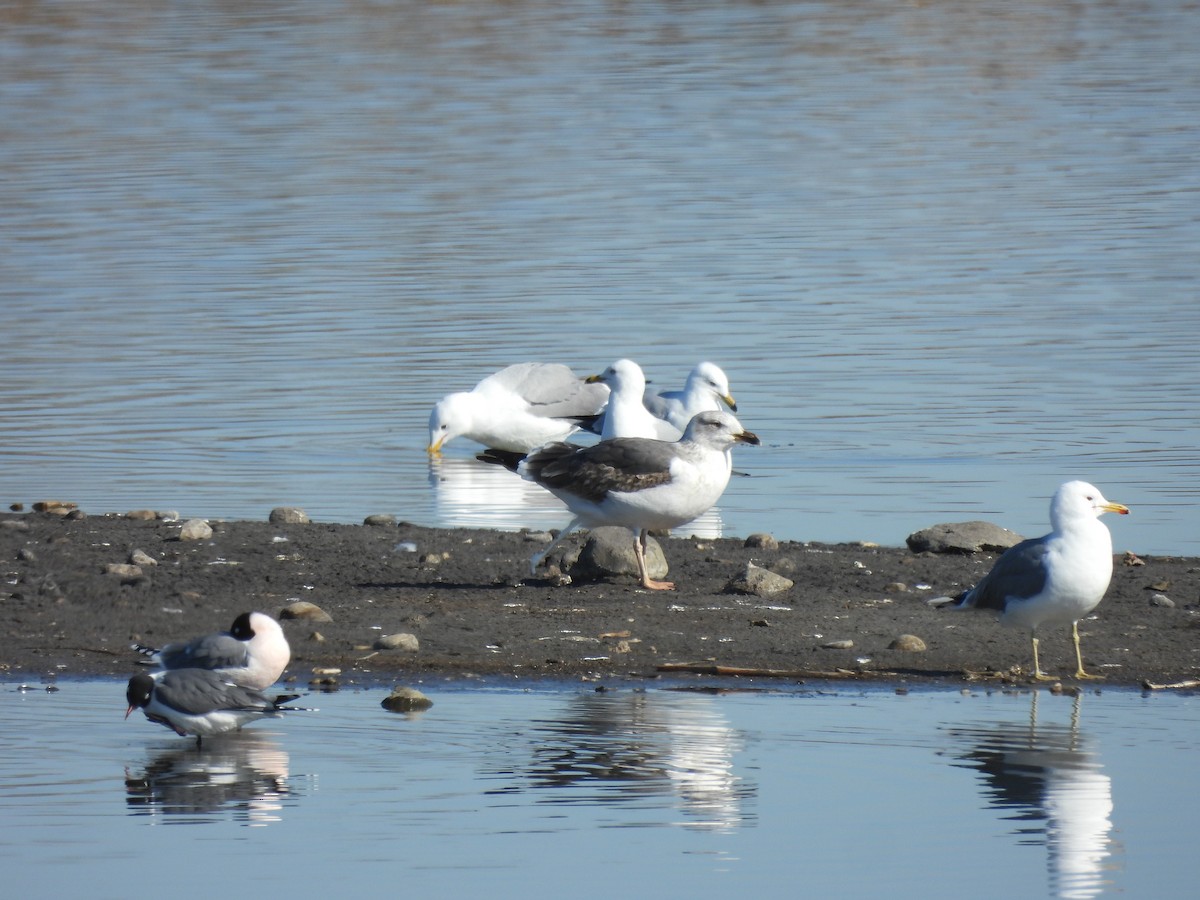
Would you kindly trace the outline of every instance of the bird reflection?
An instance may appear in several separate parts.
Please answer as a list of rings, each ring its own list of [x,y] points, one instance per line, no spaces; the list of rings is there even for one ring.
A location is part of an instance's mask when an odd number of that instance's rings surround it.
[[[133,814],[180,818],[175,821],[215,821],[227,812],[248,826],[265,826],[281,820],[285,797],[292,793],[288,781],[289,755],[273,740],[260,732],[243,731],[212,737],[197,749],[190,741],[181,746],[174,745],[154,755],[141,771],[126,769],[126,804]]]
[[[497,465],[472,458],[430,457],[428,480],[433,489],[438,518],[446,527],[512,530],[520,528],[541,529],[562,528],[571,517],[562,503],[545,489]],[[714,539],[722,536],[723,524],[720,510],[714,507],[695,520],[673,530],[674,535]]]
[[[970,746],[956,764],[978,769],[985,783],[985,796],[990,807],[1011,813],[1005,817],[1022,823],[1016,830],[1023,843],[1046,846],[1052,895],[1075,900],[1096,897],[1110,886],[1105,872],[1114,868],[1111,814],[1113,810],[1111,782],[1090,746],[1088,736],[1079,729],[1081,697],[1075,696],[1070,725],[1037,724],[1039,691],[1032,694],[1029,726],[1000,725],[976,729],[954,729],[953,735]]]
[[[634,692],[615,694],[585,694],[572,697],[566,712],[552,720],[535,722],[530,733],[533,758],[524,773],[534,788],[553,790],[541,802],[578,804],[612,803],[640,807],[666,796],[687,818],[680,824],[700,830],[730,831],[747,820],[743,807],[755,790],[734,773],[734,755],[742,749],[741,736],[727,723],[713,698],[708,696]]]

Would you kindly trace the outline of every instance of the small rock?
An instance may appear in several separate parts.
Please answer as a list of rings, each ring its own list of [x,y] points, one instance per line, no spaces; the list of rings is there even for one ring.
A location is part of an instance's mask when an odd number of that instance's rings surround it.
[[[124,581],[135,581],[144,577],[143,569],[138,565],[115,563],[111,563],[106,565],[104,570],[106,574],[116,575]]]
[[[14,502],[9,505],[10,511],[15,512],[20,512],[24,511],[24,504],[21,502]]]
[[[773,561],[767,566],[771,571],[788,578],[798,570],[798,565],[795,559],[788,557],[783,557]]]
[[[1123,565],[1129,567],[1143,566],[1146,564],[1144,560],[1139,557],[1131,551],[1126,551],[1123,557]]]
[[[1149,585],[1146,589],[1158,592],[1165,592],[1171,588],[1171,582],[1168,580],[1160,580]]]
[[[300,619],[312,622],[333,622],[332,617],[317,605],[307,601],[296,601],[280,609],[278,619]]]
[[[639,576],[633,542],[635,538],[628,529],[612,526],[605,526],[591,530],[577,558],[569,567],[569,574],[574,581],[594,581],[619,576]],[[661,547],[656,539],[648,537],[646,551],[646,563],[649,576],[654,579],[664,579],[668,573],[668,566]]]
[[[157,514],[154,510],[144,509],[130,510],[124,514],[124,518],[128,520],[141,521],[151,521],[157,519]]]
[[[904,652],[923,652],[927,650],[927,645],[920,637],[910,634],[901,634],[888,645],[888,649]]]
[[[747,594],[763,597],[772,596],[786,591],[794,587],[794,582],[787,578],[752,563],[748,563],[745,572],[728,582],[725,587],[725,592]]]
[[[779,550],[779,541],[768,533],[753,533],[746,538],[744,545],[747,548],[770,550]]]
[[[207,540],[213,536],[213,529],[205,519],[190,519],[184,522],[181,527],[179,537],[180,541],[203,540]]]
[[[181,516],[179,512],[175,510],[167,510],[163,511],[157,511],[156,514],[157,520],[170,523],[178,522],[180,520]]]
[[[1168,597],[1161,593],[1154,593],[1151,597],[1149,602],[1151,606],[1166,608],[1175,608],[1175,603]]]
[[[439,552],[433,552],[420,555],[418,562],[424,566],[436,567],[443,562],[443,555]]]
[[[130,563],[136,566],[145,567],[152,567],[158,565],[158,561],[140,549],[135,549],[130,556]]]
[[[381,650],[399,650],[409,652],[417,652],[419,648],[419,641],[415,635],[408,633],[397,633],[379,637],[374,643],[374,649]]]
[[[323,643],[327,640],[324,635],[318,631],[313,631],[309,636],[308,640],[317,643]]]
[[[849,650],[854,648],[854,640],[844,639],[826,642],[820,645],[821,649],[840,650]]]
[[[31,529],[27,521],[16,519],[7,519],[0,522],[0,527],[13,531],[26,532]]]
[[[902,582],[892,582],[885,587],[885,591],[889,593],[901,593],[910,591],[908,585]]]
[[[64,514],[78,507],[78,503],[63,501],[53,500],[37,501],[33,505],[33,510],[41,512],[56,512]]]
[[[388,514],[373,514],[367,516],[362,523],[366,526],[379,527],[395,526],[397,520],[395,516]]]
[[[981,521],[941,524],[912,533],[905,541],[912,552],[955,553],[969,554],[983,551],[994,552],[1003,552],[1023,539],[1020,535],[996,525]]]
[[[534,543],[549,543],[554,539],[554,535],[548,531],[532,531],[523,533],[522,537],[525,542]]]
[[[314,675],[326,677],[339,675],[343,672],[340,668],[334,667],[316,667],[312,671]]]
[[[411,541],[405,541],[397,543],[393,548],[393,551],[397,553],[415,553],[418,548],[416,543]]]
[[[37,557],[34,551],[26,547],[23,547],[18,551],[17,556],[18,560],[26,562],[36,562]]]
[[[427,710],[434,704],[428,697],[418,690],[407,687],[396,687],[387,698],[380,702],[383,708],[393,712],[405,712]]]
[[[284,524],[295,525],[310,524],[311,520],[302,508],[294,507],[277,507],[271,510],[268,520],[271,524]]]

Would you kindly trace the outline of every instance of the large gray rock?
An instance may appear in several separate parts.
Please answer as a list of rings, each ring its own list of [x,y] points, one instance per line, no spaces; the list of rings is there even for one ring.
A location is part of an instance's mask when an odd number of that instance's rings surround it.
[[[992,552],[1002,552],[1022,540],[1022,536],[1002,527],[983,521],[939,524],[910,534],[905,541],[912,552],[952,553],[969,554],[983,551]]]
[[[569,573],[572,579],[578,581],[594,581],[620,576],[639,577],[634,545],[635,536],[629,529],[613,526],[606,526],[592,529],[577,558],[569,567]],[[649,577],[658,580],[665,579],[668,573],[668,566],[660,544],[652,537],[647,538],[646,561]]]

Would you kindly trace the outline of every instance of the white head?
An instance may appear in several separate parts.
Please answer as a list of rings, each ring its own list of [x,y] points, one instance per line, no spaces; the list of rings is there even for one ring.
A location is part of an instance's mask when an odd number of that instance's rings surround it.
[[[600,382],[608,385],[612,392],[630,396],[635,396],[640,399],[644,392],[646,383],[643,371],[638,364],[628,359],[620,359],[605,369],[603,373],[589,377],[585,380],[590,383]]]
[[[689,422],[681,440],[711,447],[723,451],[740,442],[755,445],[762,443],[757,435],[744,429],[736,417],[729,412],[712,410],[696,414]]]
[[[725,372],[714,363],[705,361],[695,366],[687,378],[686,391],[698,390],[712,393],[722,403],[736,412],[737,406],[735,401],[731,394],[728,379]]]
[[[454,438],[465,434],[471,430],[474,416],[474,398],[469,392],[460,392],[447,395],[434,406],[429,418],[429,443],[427,447],[427,453],[432,456],[437,456],[444,445]]]
[[[1112,512],[1124,515],[1129,513],[1128,507],[1108,501],[1094,485],[1083,481],[1071,481],[1060,485],[1051,502],[1050,511],[1051,526],[1057,531],[1072,522],[1093,519],[1107,512]]]

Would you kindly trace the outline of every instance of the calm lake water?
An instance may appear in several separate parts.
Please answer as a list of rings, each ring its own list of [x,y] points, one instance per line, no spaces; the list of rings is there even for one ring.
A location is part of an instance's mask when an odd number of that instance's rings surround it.
[[[391,892],[407,896],[610,897],[617,888],[631,896],[892,896],[897,898],[1187,896],[1194,885],[1195,805],[1181,801],[1195,786],[1195,747],[1200,738],[1200,697],[1103,690],[1072,699],[1043,692],[919,691],[788,685],[725,694],[623,686],[600,694],[591,686],[437,683],[421,685],[436,703],[420,716],[382,711],[383,688],[305,697],[316,712],[297,713],[196,745],[136,716],[122,722],[123,685],[115,682],[61,683],[57,692],[0,685],[0,858],[11,897],[119,897],[156,887],[181,900],[262,892],[264,897]]]
[[[640,361],[658,387],[678,387],[693,363],[710,358],[728,370],[743,420],[766,444],[738,455],[741,472],[703,529],[802,540],[870,540],[891,545],[932,523],[984,517],[1029,535],[1045,532],[1048,498],[1062,480],[1084,476],[1135,513],[1114,526],[1117,549],[1199,555],[1200,173],[1200,38],[1192,5],[1167,2],[788,3],[294,2],[154,4],[113,1],[3,4],[0,10],[0,290],[4,327],[0,364],[0,501],[77,500],[91,514],[149,507],[196,516],[258,519],[276,504],[302,505],[315,519],[352,522],[383,511],[426,525],[559,526],[567,520],[558,503],[475,461],[462,441],[432,468],[423,451],[432,402],[511,362],[564,361],[586,375],[625,355]]]

